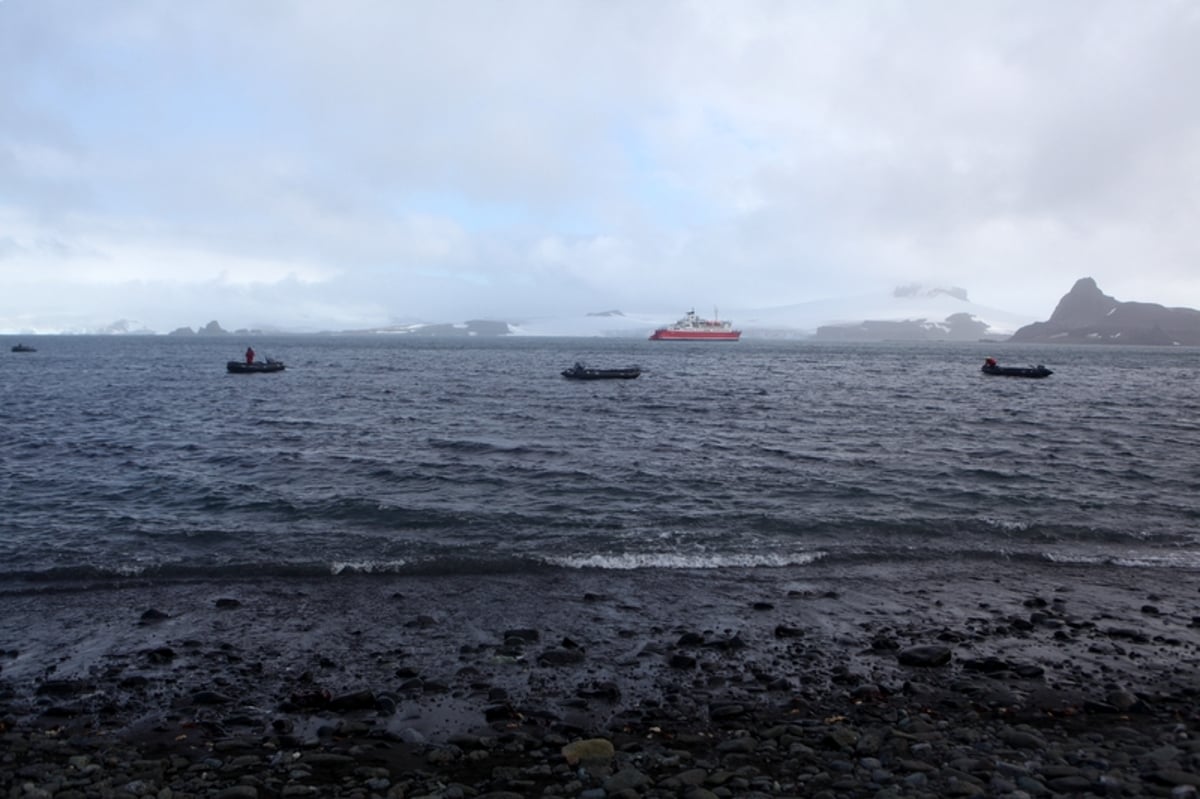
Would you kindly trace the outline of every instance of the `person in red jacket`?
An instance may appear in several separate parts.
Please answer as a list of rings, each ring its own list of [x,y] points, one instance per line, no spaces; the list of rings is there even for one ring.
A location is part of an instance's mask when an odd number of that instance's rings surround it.
[[[252,364],[255,356],[255,353],[252,347],[248,347],[245,354],[246,364]]]

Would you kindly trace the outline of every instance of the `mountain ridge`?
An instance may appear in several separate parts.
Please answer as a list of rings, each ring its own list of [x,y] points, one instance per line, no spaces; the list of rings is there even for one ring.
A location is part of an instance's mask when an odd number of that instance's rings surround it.
[[[1085,277],[1077,280],[1068,293],[1062,297],[1048,320],[1027,325],[1018,329],[1009,340],[1022,343],[1107,344],[1153,346],[1200,346],[1200,310],[1179,307],[1167,307],[1162,304],[1119,300],[1103,293],[1093,278]]]
[[[1187,308],[1170,308],[1154,303],[1121,301],[1102,292],[1092,277],[1079,278],[1068,293],[1060,299],[1048,320],[1042,321],[972,302],[965,289],[912,283],[852,296],[820,299],[780,306],[735,309],[724,315],[747,338],[855,342],[878,341],[1008,341],[1034,343],[1101,343],[1135,345],[1200,345],[1200,311]],[[672,310],[629,312],[611,308],[546,317],[493,317],[454,322],[413,320],[363,328],[304,332],[275,329],[242,328],[227,332],[215,319],[197,329],[178,328],[165,335],[206,337],[232,335],[378,335],[425,337],[647,337],[654,329],[675,322],[689,307],[684,305]],[[100,328],[63,330],[13,329],[17,335],[91,334],[110,335],[156,335],[140,322],[123,319]]]

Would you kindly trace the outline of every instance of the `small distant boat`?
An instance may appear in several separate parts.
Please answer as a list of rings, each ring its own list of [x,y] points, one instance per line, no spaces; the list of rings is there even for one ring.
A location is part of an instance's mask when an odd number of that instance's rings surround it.
[[[268,358],[264,361],[248,363],[244,361],[227,361],[227,370],[231,373],[266,373],[283,371],[285,367],[283,362]]]
[[[1052,375],[1053,371],[1040,364],[1026,367],[1000,367],[994,358],[988,358],[980,369],[985,375],[1032,378],[1044,378]]]
[[[11,351],[15,353],[20,352],[37,352],[36,348],[23,344],[19,344],[12,346]]]
[[[740,339],[741,331],[733,329],[731,321],[702,318],[692,309],[682,318],[672,325],[656,329],[650,336],[649,340],[720,341],[736,341]]]
[[[639,377],[641,370],[638,366],[605,369],[591,368],[577,362],[571,367],[561,372],[562,376],[569,379],[589,380],[606,379],[633,379]]]

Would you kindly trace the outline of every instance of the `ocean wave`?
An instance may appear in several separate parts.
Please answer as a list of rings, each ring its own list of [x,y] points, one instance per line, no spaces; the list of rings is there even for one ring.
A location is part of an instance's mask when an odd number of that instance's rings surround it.
[[[675,552],[644,552],[642,553],[596,554],[544,558],[548,563],[574,569],[628,570],[647,569],[680,570],[698,570],[728,568],[804,566],[816,562],[827,556],[825,552],[813,552],[788,554],[778,553],[763,554],[741,553],[686,554]]]
[[[1046,559],[1055,563],[1089,565],[1102,565],[1137,568],[1182,570],[1200,569],[1200,551],[1185,552],[1153,553],[1142,552],[1134,553],[1092,553],[1070,552],[1045,552]]]
[[[336,576],[342,574],[394,574],[401,573],[411,563],[406,560],[377,561],[373,560],[357,560],[355,561],[338,561],[330,564],[330,574]]]
[[[541,559],[516,557],[479,558],[465,557],[432,557],[424,559],[367,559],[319,561],[271,562],[250,561],[219,564],[184,563],[133,565],[123,564],[62,567],[37,570],[0,572],[0,594],[58,589],[71,590],[133,584],[148,585],[162,583],[216,581],[250,581],[331,579],[357,577],[454,576],[476,574],[502,574],[544,571],[551,566]]]

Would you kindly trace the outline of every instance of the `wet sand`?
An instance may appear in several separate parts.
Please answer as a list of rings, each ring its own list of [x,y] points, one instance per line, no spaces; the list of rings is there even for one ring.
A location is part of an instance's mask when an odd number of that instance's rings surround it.
[[[142,584],[0,593],[0,788],[4,795],[295,796],[545,795],[600,796],[1023,795],[1084,793],[1166,796],[1200,782],[1199,574],[1158,570],[1045,564],[997,574],[995,563],[920,566],[702,572],[572,572],[424,577],[343,577],[306,581]],[[580,740],[598,742],[590,755],[563,749]]]

